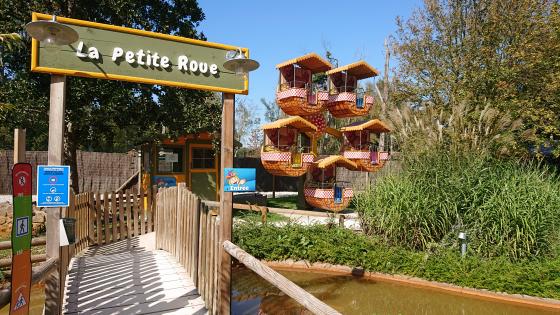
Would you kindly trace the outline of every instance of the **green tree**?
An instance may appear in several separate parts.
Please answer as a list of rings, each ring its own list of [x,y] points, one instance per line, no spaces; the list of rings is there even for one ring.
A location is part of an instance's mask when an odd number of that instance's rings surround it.
[[[455,106],[466,106],[471,109],[490,107],[503,113],[511,114],[513,119],[522,118],[524,125],[517,134],[517,142],[524,145],[528,143],[537,145],[560,138],[560,6],[556,0],[521,0],[517,1],[499,0],[425,0],[423,8],[418,10],[406,21],[397,18],[398,29],[394,42],[394,53],[398,62],[394,90],[391,99],[397,105],[418,108],[434,107],[449,112]],[[479,119],[474,114],[470,119]]]
[[[42,150],[46,149],[48,135],[49,75],[30,73],[30,39],[23,31],[24,25],[29,22],[33,11],[116,25],[205,40],[204,34],[195,29],[205,17],[196,1],[141,0],[137,1],[106,1],[100,2],[81,0],[39,1],[5,0],[0,3],[0,33],[17,32],[24,37],[26,45],[3,54],[2,76],[4,80],[0,81],[0,103],[13,104],[0,108],[0,147],[5,148],[11,147],[11,135],[13,127],[27,128],[29,149]],[[68,79],[66,113],[67,128],[66,139],[66,152],[67,162],[73,169],[73,174],[77,174],[76,149],[111,151],[125,151],[134,145],[161,137],[162,129],[168,130],[166,137],[203,130],[217,131],[220,121],[221,106],[218,98],[208,92],[103,80],[96,80],[73,77]]]
[[[249,151],[254,149],[253,144],[254,139],[252,139],[255,131],[260,131],[259,129],[261,121],[259,117],[256,117],[255,112],[253,106],[247,104],[246,99],[238,98],[236,101],[235,124],[235,135],[234,137],[235,141],[245,147],[245,150],[237,150],[236,155],[244,151],[243,154],[251,153]]]

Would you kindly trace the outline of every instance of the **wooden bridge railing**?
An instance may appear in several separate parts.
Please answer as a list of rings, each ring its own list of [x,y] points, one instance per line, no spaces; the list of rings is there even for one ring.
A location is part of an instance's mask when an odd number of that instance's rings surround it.
[[[184,267],[198,289],[210,314],[219,314],[218,300],[219,296],[218,278],[220,274],[220,249],[222,245],[229,254],[285,293],[293,298],[314,314],[340,314],[329,306],[248,254],[229,241],[223,242],[219,239],[220,222],[215,202],[202,201],[184,185],[159,190],[157,196],[157,207],[155,221],[156,247],[170,252]]]
[[[218,283],[219,249],[218,245],[219,229],[219,223],[217,219],[217,212],[211,210],[194,194],[188,190],[183,183],[178,186],[159,190],[156,203],[157,207],[155,220],[156,242],[156,247],[167,251],[174,255],[185,269],[200,293],[210,314],[218,314]]]

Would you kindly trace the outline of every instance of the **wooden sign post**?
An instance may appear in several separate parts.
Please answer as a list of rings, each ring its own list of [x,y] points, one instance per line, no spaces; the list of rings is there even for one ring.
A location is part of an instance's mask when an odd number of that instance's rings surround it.
[[[222,245],[226,241],[231,241],[232,233],[232,209],[233,205],[232,198],[233,192],[224,192],[224,187],[221,187],[220,198],[220,260],[219,281],[220,295],[219,304],[220,314],[230,314],[231,300],[231,256],[225,250]],[[234,133],[235,95],[224,93],[222,97],[222,115],[221,138],[221,165],[220,176],[224,176],[224,169],[233,167]],[[221,183],[224,182],[222,177]]]
[[[48,156],[48,165],[63,165],[64,159],[64,132],[65,128],[64,119],[66,95],[66,77],[58,75],[51,75],[50,96],[49,125]],[[61,285],[60,272],[60,261],[58,265],[46,280],[45,285],[45,296],[46,294],[44,315],[57,314],[61,314],[62,300]],[[47,259],[52,258],[60,258],[60,238],[59,221],[61,217],[62,208],[50,208],[46,211],[47,217],[46,222],[47,232],[46,245]]]

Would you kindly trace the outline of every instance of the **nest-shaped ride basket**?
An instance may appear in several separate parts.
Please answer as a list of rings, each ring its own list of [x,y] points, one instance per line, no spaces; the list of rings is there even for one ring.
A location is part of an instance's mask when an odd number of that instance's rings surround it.
[[[335,202],[334,195],[331,197],[329,193],[328,196],[321,196],[321,193],[327,193],[333,190],[332,188],[321,189],[319,188],[305,188],[305,199],[307,203],[316,208],[327,210],[335,212],[339,212],[343,210],[348,208],[353,196],[353,192],[351,188],[344,188],[343,192],[343,196],[341,202]]]
[[[292,162],[291,155],[293,154],[289,152],[280,152],[286,154],[286,153],[290,154],[290,159],[280,158],[275,159],[267,157],[267,155],[273,155],[278,152],[261,152],[261,162],[266,171],[271,174],[276,176],[299,177],[307,173],[309,165],[313,162],[315,158],[315,154],[311,153],[306,153],[302,154],[301,162],[300,165],[295,166]]]
[[[293,116],[306,116],[320,113],[323,109],[328,99],[329,98],[322,95],[326,95],[326,92],[322,93],[322,92],[317,93],[312,96],[308,95],[308,90],[304,88],[290,88],[290,89],[278,92],[276,95],[276,101],[279,107],[287,114]],[[314,98],[313,100],[309,98]]]

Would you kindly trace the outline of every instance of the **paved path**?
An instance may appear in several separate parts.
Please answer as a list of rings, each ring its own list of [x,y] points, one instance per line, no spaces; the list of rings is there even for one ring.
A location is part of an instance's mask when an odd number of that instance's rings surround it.
[[[73,259],[66,281],[66,286],[64,306],[64,314],[179,314],[183,315],[192,314],[207,314],[207,310],[192,281],[187,276],[184,270],[171,255],[164,251],[154,249],[154,232],[142,236],[108,245],[90,248],[81,256]]]

